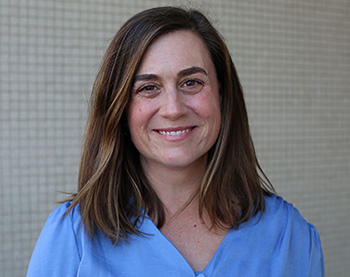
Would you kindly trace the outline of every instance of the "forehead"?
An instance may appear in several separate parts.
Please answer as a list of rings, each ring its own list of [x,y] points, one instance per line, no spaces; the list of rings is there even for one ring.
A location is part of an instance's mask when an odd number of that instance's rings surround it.
[[[172,67],[178,70],[194,66],[199,66],[208,69],[212,66],[212,61],[207,47],[201,37],[192,31],[188,30],[180,30],[163,35],[154,40],[147,49],[142,59],[137,73],[141,73],[145,71],[155,71],[161,69],[158,67]]]

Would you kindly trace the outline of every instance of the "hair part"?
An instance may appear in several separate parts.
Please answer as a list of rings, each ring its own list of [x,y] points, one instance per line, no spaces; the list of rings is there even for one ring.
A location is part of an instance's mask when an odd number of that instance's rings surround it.
[[[224,228],[228,226],[237,227],[248,220],[259,211],[264,211],[264,194],[268,194],[273,188],[261,169],[257,160],[249,128],[248,119],[242,89],[236,71],[225,42],[205,16],[197,10],[186,10],[174,7],[161,7],[147,10],[137,14],[128,20],[116,34],[107,50],[92,90],[90,111],[85,132],[85,139],[79,174],[78,193],[70,197],[72,202],[66,214],[77,204],[86,230],[92,238],[97,230],[104,232],[114,243],[127,238],[129,234],[141,234],[138,227],[147,212],[150,217],[155,220],[158,228],[164,224],[165,216],[162,203],[145,176],[138,158],[139,154],[131,140],[126,121],[126,112],[134,77],[144,54],[149,46],[157,37],[180,30],[190,30],[201,37],[208,49],[216,70],[221,98],[221,126],[218,138],[208,155],[208,166],[198,192],[200,201],[199,212],[202,216],[203,208],[207,209],[213,225]]]

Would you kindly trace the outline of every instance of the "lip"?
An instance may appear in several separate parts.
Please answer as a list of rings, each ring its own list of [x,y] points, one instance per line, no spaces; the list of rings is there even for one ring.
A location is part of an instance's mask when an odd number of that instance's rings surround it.
[[[158,129],[154,129],[155,132],[162,137],[168,140],[172,140],[171,141],[175,140],[179,140],[183,139],[193,132],[193,130],[197,127],[195,126],[182,126],[178,127],[164,128]]]

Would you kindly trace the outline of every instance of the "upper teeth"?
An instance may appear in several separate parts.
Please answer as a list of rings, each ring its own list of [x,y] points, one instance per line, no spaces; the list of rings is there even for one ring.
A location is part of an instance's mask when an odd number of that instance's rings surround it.
[[[173,131],[159,131],[159,133],[165,135],[176,136],[190,131],[192,129],[185,129],[187,130]]]

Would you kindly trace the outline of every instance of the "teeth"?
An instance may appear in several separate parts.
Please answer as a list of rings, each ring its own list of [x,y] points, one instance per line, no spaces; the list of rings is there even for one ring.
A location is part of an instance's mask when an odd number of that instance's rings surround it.
[[[191,129],[192,128],[184,130],[176,131],[159,131],[159,133],[163,135],[176,136],[183,134],[190,131]]]

